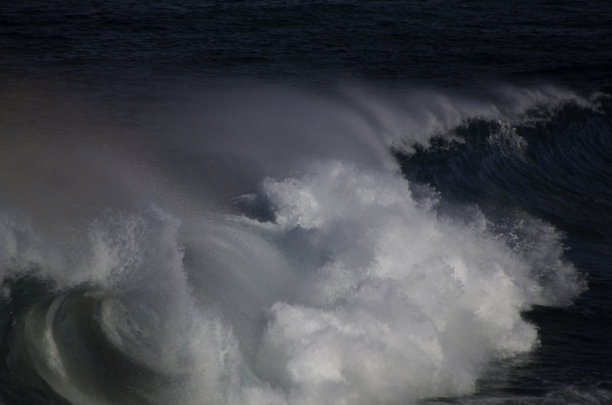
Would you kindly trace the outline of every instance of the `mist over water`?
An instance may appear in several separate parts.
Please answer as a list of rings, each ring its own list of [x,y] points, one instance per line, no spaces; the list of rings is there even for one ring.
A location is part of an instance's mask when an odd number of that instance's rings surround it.
[[[515,125],[544,121],[561,106],[569,104],[594,112],[598,104],[554,87],[526,88],[501,87],[475,98],[420,87],[391,92],[358,85],[316,92],[287,86],[255,85],[210,89],[182,98],[158,100],[120,100],[113,106],[94,101],[62,104],[38,94],[8,93],[3,101],[16,107],[4,113],[0,210],[0,264],[3,283],[2,354],[7,360],[1,374],[3,400],[82,404],[200,404],[407,404],[427,398],[471,395],[494,365],[516,362],[539,346],[538,328],[522,314],[536,306],[568,306],[585,288],[584,276],[565,256],[564,234],[548,222],[522,210],[511,213],[483,211],[477,204],[456,203],[431,185],[406,179],[392,150],[412,154],[415,143],[427,148],[432,136],[456,141],[455,128],[472,118],[501,123],[503,130],[489,133],[490,143],[518,159],[529,147],[510,129]],[[33,107],[39,115],[27,126],[20,125],[20,116],[31,116]],[[537,119],[528,113],[534,108],[541,112]]]

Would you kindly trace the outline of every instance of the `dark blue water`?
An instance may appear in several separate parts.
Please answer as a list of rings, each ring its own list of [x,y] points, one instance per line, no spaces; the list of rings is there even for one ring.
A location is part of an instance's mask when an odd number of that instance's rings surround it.
[[[609,403],[612,399],[612,48],[612,6],[608,2],[424,1],[375,1],[124,2],[110,1],[13,2],[0,5],[0,306],[0,403],[7,404],[210,404]]]
[[[3,69],[14,74],[98,81],[159,79],[185,76],[205,79],[235,77],[254,79],[311,81],[327,83],[346,78],[396,83],[401,82],[462,86],[491,81],[517,82],[541,80],[601,90],[598,86],[610,86],[609,72],[611,67],[610,8],[607,2],[517,2],[497,3],[474,1],[450,4],[436,1],[408,2],[268,2],[157,2],[153,5],[136,2],[32,2],[4,5],[1,10]]]

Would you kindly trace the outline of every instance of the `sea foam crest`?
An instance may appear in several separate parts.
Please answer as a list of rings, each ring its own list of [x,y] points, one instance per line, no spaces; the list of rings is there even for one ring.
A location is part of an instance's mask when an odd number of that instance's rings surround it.
[[[416,204],[404,179],[388,173],[362,172],[352,165],[340,162],[319,164],[310,175],[300,179],[266,180],[264,192],[275,207],[278,227],[286,231],[307,233],[323,260],[304,286],[307,292],[300,302],[277,302],[270,309],[271,320],[265,333],[259,359],[260,370],[286,390],[291,404],[337,403],[342,404],[402,403],[424,397],[462,394],[473,391],[478,377],[490,360],[505,358],[529,351],[537,344],[536,328],[522,319],[521,313],[535,303],[545,303],[547,295],[567,294],[567,289],[578,291],[575,285],[564,280],[553,285],[540,285],[534,276],[533,259],[510,249],[503,240],[490,234],[484,217],[466,224],[442,218],[427,204]],[[537,249],[559,253],[558,237],[545,237]],[[573,267],[555,255],[553,259],[568,277],[574,274]]]
[[[38,276],[54,280],[64,291],[85,282],[96,287],[91,297],[102,301],[101,332],[118,351],[118,361],[129,357],[166,383],[150,388],[150,382],[137,380],[150,403],[201,403],[203,398],[214,404],[404,404],[428,397],[470,393],[489,362],[528,352],[537,344],[537,330],[520,316],[534,304],[561,304],[580,291],[575,269],[563,259],[559,236],[551,226],[525,221],[513,228],[510,236],[527,240],[510,245],[505,237],[493,233],[484,215],[472,215],[469,219],[451,218],[438,213],[435,198],[413,198],[403,177],[384,171],[364,170],[352,164],[336,161],[314,164],[303,178],[267,179],[261,188],[275,215],[275,222],[260,222],[239,216],[217,215],[184,223],[156,208],[134,216],[119,214],[91,223],[87,236],[57,251],[58,245],[6,216],[0,220],[0,237],[4,242],[1,263],[14,269],[36,267]],[[76,403],[102,403],[110,384],[120,397],[132,398],[134,387],[122,387],[122,381],[100,381],[95,391],[54,373],[53,367],[39,371],[55,391]],[[82,367],[90,367],[92,387],[98,371],[66,350],[65,366],[83,379]],[[132,341],[147,331],[148,346]]]

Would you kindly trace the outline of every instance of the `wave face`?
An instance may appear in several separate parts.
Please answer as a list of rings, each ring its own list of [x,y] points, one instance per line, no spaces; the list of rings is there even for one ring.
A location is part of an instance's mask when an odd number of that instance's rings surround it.
[[[408,178],[416,182],[434,185],[442,193],[464,202],[477,202],[481,205],[499,205],[516,206],[561,225],[565,229],[583,233],[594,233],[600,237],[610,237],[611,182],[612,174],[611,104],[609,98],[602,96],[596,109],[571,103],[549,112],[536,107],[527,114],[525,122],[515,124],[476,118],[468,120],[452,131],[455,138],[441,137],[430,140],[430,147],[416,146],[416,151],[397,155]],[[580,207],[580,214],[576,214],[576,207]]]
[[[145,129],[122,121],[107,123],[107,112],[65,124],[66,111],[52,109],[29,129],[7,140],[2,156],[10,173],[0,176],[3,195],[0,201],[0,274],[2,278],[0,399],[5,403],[110,404],[403,404],[424,401],[493,401],[513,393],[515,399],[532,401],[579,398],[581,391],[565,380],[569,393],[550,385],[541,396],[517,390],[514,371],[530,365],[537,373],[546,368],[533,355],[549,349],[542,340],[545,311],[558,311],[588,293],[580,255],[567,255],[567,243],[582,234],[584,243],[596,243],[609,233],[610,103],[605,96],[590,101],[557,89],[501,89],[495,97],[470,98],[422,90],[391,94],[358,88],[327,95],[270,87],[218,91],[173,105],[130,105],[153,123]],[[605,386],[587,393],[595,398],[610,398]],[[572,340],[552,350],[560,357]],[[19,111],[6,116],[17,120]]]

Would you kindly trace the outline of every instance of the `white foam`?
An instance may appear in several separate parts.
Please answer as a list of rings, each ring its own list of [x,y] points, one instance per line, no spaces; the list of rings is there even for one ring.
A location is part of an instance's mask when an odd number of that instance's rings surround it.
[[[262,223],[239,216],[209,216],[184,224],[155,208],[138,215],[113,214],[103,221],[93,221],[87,237],[69,247],[81,249],[79,258],[45,262],[44,248],[31,245],[20,249],[18,226],[5,219],[2,229],[4,263],[37,262],[42,276],[51,277],[64,289],[84,281],[95,283],[114,302],[134,309],[123,319],[113,319],[126,311],[113,311],[104,321],[112,342],[131,342],[122,348],[151,369],[181,377],[181,384],[162,387],[151,395],[158,404],[179,399],[183,403],[199,403],[203,397],[213,404],[335,404],[408,403],[431,396],[469,394],[489,362],[531,351],[537,343],[537,330],[520,315],[533,304],[562,304],[581,290],[573,266],[562,259],[562,247],[555,229],[538,221],[523,221],[506,237],[514,239],[511,247],[504,237],[492,233],[483,215],[452,219],[436,213],[436,199],[415,201],[404,178],[386,171],[364,170],[343,161],[316,162],[302,178],[266,179],[262,191],[275,209],[276,223]],[[136,322],[145,322],[149,332],[157,333],[150,348],[135,349],[129,338],[142,328]],[[58,270],[58,264],[73,266]]]
[[[397,176],[381,172],[363,172],[348,163],[334,162],[315,166],[311,174],[303,179],[269,180],[265,183],[265,194],[277,208],[277,223],[281,229],[306,232],[327,258],[303,288],[308,289],[302,302],[278,302],[270,308],[271,323],[265,333],[259,364],[263,374],[276,381],[289,393],[290,403],[302,404],[329,403],[365,404],[376,403],[403,403],[429,396],[455,395],[471,392],[480,374],[489,361],[508,357],[531,350],[537,342],[537,329],[522,319],[520,313],[536,302],[546,301],[546,293],[567,295],[564,282],[538,285],[533,258],[518,255],[490,233],[484,219],[467,224],[440,219],[433,210],[417,205],[410,195],[406,182]],[[553,237],[537,246],[540,250],[558,253],[559,241]],[[573,274],[573,267],[555,255],[555,266],[565,275]],[[569,290],[577,292],[575,284]]]

